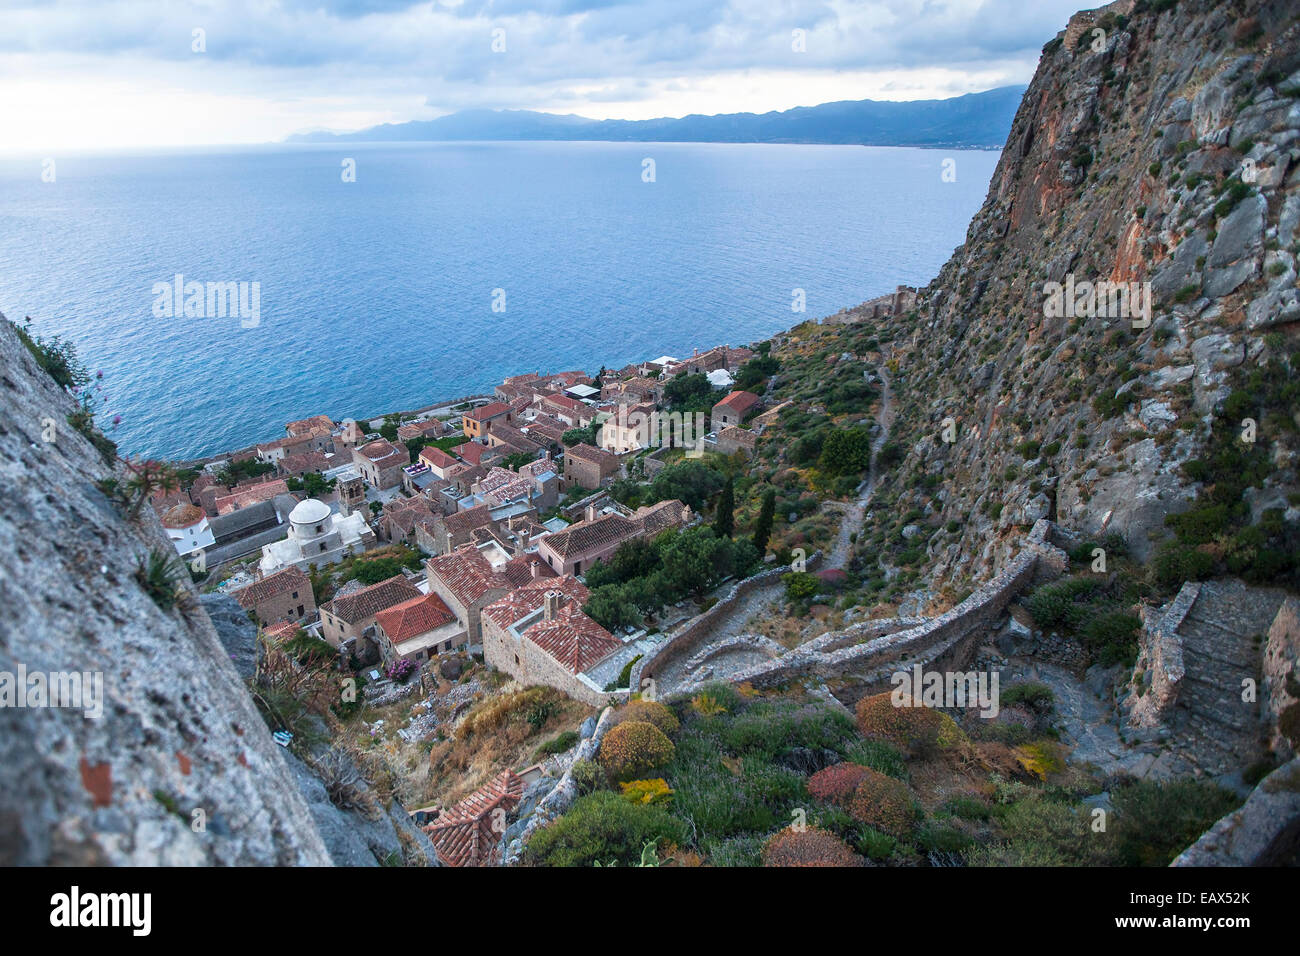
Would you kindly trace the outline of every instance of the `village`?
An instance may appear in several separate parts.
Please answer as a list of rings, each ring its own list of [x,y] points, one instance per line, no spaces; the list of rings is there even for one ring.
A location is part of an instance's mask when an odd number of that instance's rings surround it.
[[[762,352],[723,345],[682,359],[666,356],[592,376],[579,371],[511,375],[490,394],[367,421],[335,421],[323,414],[286,424],[283,437],[226,455],[180,465],[181,486],[155,492],[152,503],[174,548],[204,590],[232,595],[258,627],[267,646],[328,647],[340,672],[360,674],[365,701],[379,706],[421,695],[431,713],[437,688],[454,689],[465,669],[486,669],[523,687],[549,687],[586,708],[601,708],[616,695],[627,696],[631,666],[704,605],[698,593],[620,626],[588,614],[587,571],[608,563],[625,543],[701,526],[703,502],[668,498],[630,507],[611,493],[614,485],[644,485],[665,469],[713,454],[744,461],[753,455],[757,437],[781,408],[766,411],[760,395],[736,386],[737,377],[767,384],[747,363],[763,367],[768,342]],[[525,767],[519,775],[508,771],[450,808],[425,808],[414,814],[449,863],[486,863],[464,843],[538,771]],[[443,722],[433,714],[403,736],[417,738]],[[453,718],[473,694],[450,693]],[[740,576],[762,567],[750,557]]]

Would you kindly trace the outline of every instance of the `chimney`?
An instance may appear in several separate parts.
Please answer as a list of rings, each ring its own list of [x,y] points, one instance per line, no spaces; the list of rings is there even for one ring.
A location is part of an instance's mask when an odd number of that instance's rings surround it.
[[[556,590],[552,590],[545,593],[544,614],[544,620],[551,621],[555,619],[561,606],[562,596],[562,592]]]
[[[530,570],[531,578],[535,580],[540,577],[540,563],[537,561],[530,561]]]
[[[518,534],[519,547],[521,552],[526,552],[530,544],[531,534],[530,530],[524,527]],[[536,566],[534,563],[534,577],[536,573]]]
[[[591,522],[595,521],[597,512],[596,505],[594,504],[590,504],[586,507],[585,516],[586,521]]]

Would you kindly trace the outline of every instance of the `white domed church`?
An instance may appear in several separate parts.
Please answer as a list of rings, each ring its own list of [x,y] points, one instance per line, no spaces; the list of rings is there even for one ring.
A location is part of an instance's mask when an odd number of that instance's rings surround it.
[[[262,557],[259,564],[262,573],[268,575],[291,565],[306,570],[309,566],[340,562],[348,555],[362,552],[374,546],[375,536],[361,512],[354,512],[345,516],[333,513],[328,505],[317,499],[307,498],[297,504],[288,516],[289,531],[285,539],[262,547]]]

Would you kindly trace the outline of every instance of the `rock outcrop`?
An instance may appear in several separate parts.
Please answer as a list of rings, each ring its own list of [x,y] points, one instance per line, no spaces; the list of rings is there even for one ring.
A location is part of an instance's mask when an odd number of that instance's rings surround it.
[[[1187,510],[1200,488],[1181,467],[1200,454],[1233,380],[1294,351],[1299,308],[1296,262],[1300,224],[1300,28],[1294,4],[1273,0],[1180,0],[1179,4],[1117,4],[1071,19],[1072,31],[1049,43],[1020,107],[982,208],[972,220],[965,241],[905,315],[875,319],[896,370],[900,406],[895,439],[907,452],[882,489],[896,512],[932,509],[926,565],[939,584],[986,579],[1013,557],[1012,532],[1043,516],[1090,537],[1118,531],[1133,556],[1145,562],[1166,534],[1165,516]],[[1298,449],[1286,429],[1272,429],[1276,468],[1260,492],[1294,489]],[[1088,309],[1084,283],[1123,283],[1129,298],[1103,292]],[[932,534],[950,521],[961,525],[956,537]],[[1052,282],[1063,287],[1058,309],[1051,306]],[[916,476],[938,476],[938,487],[921,487]]]
[[[332,858],[281,748],[275,744],[189,583],[180,583],[180,602],[169,610],[155,602],[136,577],[136,569],[154,553],[171,557],[175,552],[148,506],[133,523],[95,486],[114,471],[88,439],[68,424],[77,405],[38,365],[8,322],[0,321],[0,480],[6,491],[0,515],[0,680],[27,676],[23,705],[0,707],[0,862],[6,865],[95,864],[174,865],[328,865]],[[77,706],[39,706],[30,675],[75,674],[102,682],[101,716],[86,715],[92,700],[64,698]]]

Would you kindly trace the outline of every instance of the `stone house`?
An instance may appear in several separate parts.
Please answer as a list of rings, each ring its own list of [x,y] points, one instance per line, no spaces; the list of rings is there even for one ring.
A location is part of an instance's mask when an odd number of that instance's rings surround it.
[[[375,617],[375,635],[381,656],[386,665],[401,660],[409,660],[419,664],[437,654],[449,651],[463,641],[465,633],[452,612],[437,594],[430,593],[404,601],[378,612]]]
[[[502,402],[493,402],[466,412],[462,417],[462,428],[465,435],[472,439],[486,439],[491,424],[498,421],[503,424],[511,424],[514,420],[514,412],[509,405]]]
[[[558,578],[532,581],[485,607],[482,613],[482,637],[485,660],[525,685],[545,684],[593,707],[605,704],[603,688],[584,678],[585,672],[623,647],[622,643],[581,610],[589,595],[586,587],[570,575]]]
[[[618,458],[604,450],[588,444],[583,443],[567,448],[564,458],[564,478],[569,482],[590,490],[598,489],[618,472],[620,465]]]
[[[335,598],[321,605],[322,636],[333,646],[338,647],[345,641],[354,639],[359,650],[364,644],[372,642],[372,635],[366,632],[375,624],[375,617],[380,611],[420,596],[421,592],[402,573],[378,583]]]
[[[404,446],[396,445],[382,438],[353,449],[352,453],[353,461],[367,483],[378,489],[386,489],[398,487],[402,482],[402,469],[410,463],[409,453]]]
[[[757,408],[760,403],[759,396],[747,391],[737,390],[731,392],[724,398],[714,405],[712,411],[712,431],[720,432],[729,425],[737,426],[741,424],[749,414]]]
[[[283,622],[295,622],[316,615],[316,605],[309,576],[298,568],[291,566],[272,574],[264,576],[233,594],[243,609],[253,612],[259,625],[264,628]]]

